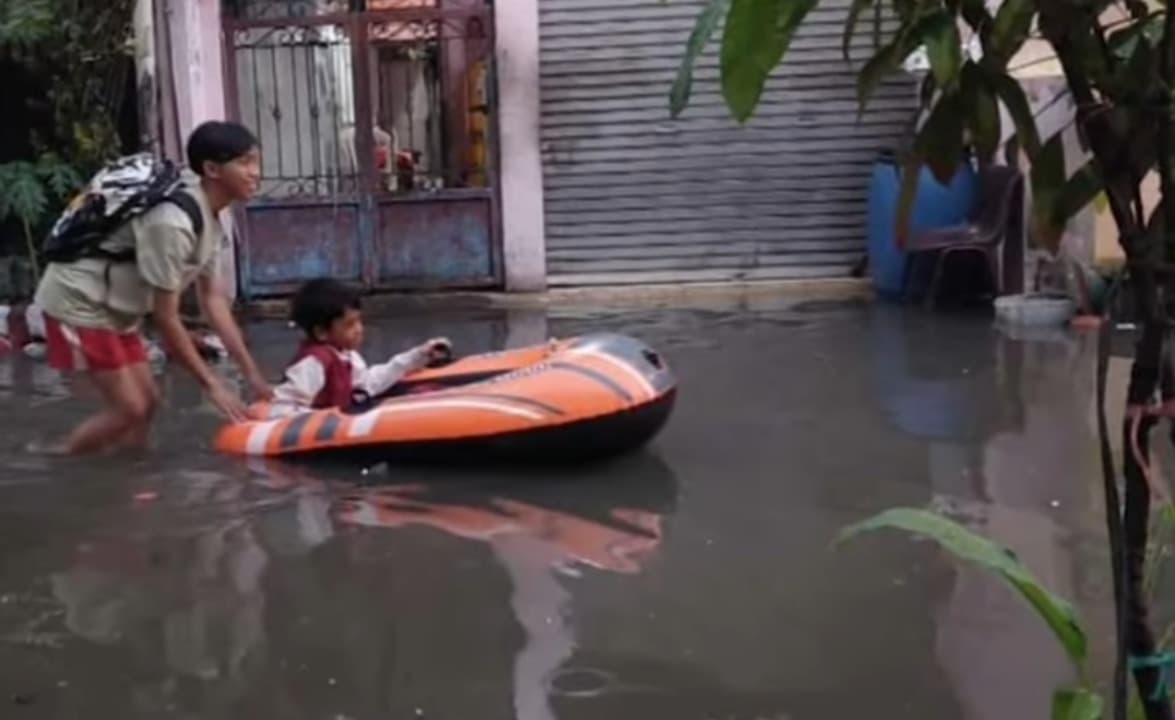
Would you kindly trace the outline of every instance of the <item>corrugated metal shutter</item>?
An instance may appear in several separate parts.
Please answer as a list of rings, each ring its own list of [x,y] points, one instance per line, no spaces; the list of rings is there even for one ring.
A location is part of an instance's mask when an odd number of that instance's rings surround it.
[[[772,79],[755,118],[744,127],[731,119],[719,92],[716,48],[712,46],[698,68],[691,105],[678,121],[669,120],[667,96],[702,0],[541,0],[541,103],[548,269],[552,285],[845,276],[864,251],[867,196],[872,163],[878,151],[895,145],[915,109],[916,86],[909,76],[884,84],[858,123],[854,74],[842,59],[841,40],[848,0],[825,0],[793,41],[785,67]],[[867,40],[853,57],[868,58]]]

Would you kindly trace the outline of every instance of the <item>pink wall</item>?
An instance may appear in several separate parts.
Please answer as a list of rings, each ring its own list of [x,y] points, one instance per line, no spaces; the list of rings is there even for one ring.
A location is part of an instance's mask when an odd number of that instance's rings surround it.
[[[206,120],[225,118],[225,98],[221,39],[220,4],[218,0],[161,0],[167,3],[172,44],[171,53],[173,63],[180,136],[186,137],[195,126]]]
[[[494,3],[497,76],[500,186],[504,264],[507,290],[524,292],[546,290],[546,275],[543,182],[540,143],[539,66],[539,23],[538,0],[500,0]]]
[[[172,76],[175,92],[175,112],[178,123],[178,136],[171,147],[183,148],[188,136],[197,125],[208,120],[223,120],[226,116],[226,105],[221,35],[220,0],[155,0],[165,3],[171,46]],[[234,253],[226,252],[222,254],[221,276],[231,295],[236,296],[236,266]],[[222,214],[222,223],[228,236],[235,239],[231,214],[227,212]]]

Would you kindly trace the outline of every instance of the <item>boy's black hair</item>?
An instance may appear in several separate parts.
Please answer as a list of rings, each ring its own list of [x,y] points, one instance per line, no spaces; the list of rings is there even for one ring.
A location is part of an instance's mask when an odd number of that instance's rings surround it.
[[[310,339],[316,339],[314,334],[316,330],[326,330],[336,320],[342,317],[348,309],[360,310],[360,297],[357,291],[338,281],[328,278],[320,278],[306,282],[297,292],[293,298],[291,306],[291,319]]]
[[[189,167],[199,175],[203,175],[205,162],[211,162],[219,164],[230,162],[244,156],[259,145],[257,138],[249,129],[237,123],[218,121],[209,121],[202,124],[193,131],[189,138],[186,149]]]

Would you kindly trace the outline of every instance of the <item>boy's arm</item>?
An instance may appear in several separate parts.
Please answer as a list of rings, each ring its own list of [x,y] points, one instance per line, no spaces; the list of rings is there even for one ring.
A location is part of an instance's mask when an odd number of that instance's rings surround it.
[[[405,374],[421,368],[427,363],[427,350],[417,347],[396,355],[386,362],[362,368],[358,371],[356,385],[370,395],[375,396],[383,393],[395,385]],[[352,360],[354,367],[359,368],[358,362]]]
[[[247,347],[226,295],[214,273],[201,273],[197,280],[197,295],[206,320],[213,331],[220,338],[229,354],[238,365],[254,393],[259,399],[270,399],[274,393],[272,388],[258,367]]]
[[[155,289],[153,316],[157,328],[171,353],[196,379],[206,391],[214,405],[233,421],[240,421],[248,419],[247,409],[238,397],[227,390],[198,352],[180,316],[180,293],[176,291]]]
[[[190,223],[186,219],[179,223],[168,221],[167,214],[171,206],[165,205],[154,209],[143,219],[141,228],[136,234],[136,259],[140,276],[154,289],[153,302],[153,316],[155,323],[171,353],[196,379],[206,390],[210,399],[230,420],[237,421],[249,418],[246,409],[240,398],[228,390],[201,357],[182,321],[180,310],[181,294],[184,288],[184,262],[196,244]]]
[[[394,356],[388,362],[364,368],[358,373],[359,379],[358,385],[369,394],[373,396],[383,393],[396,384],[405,375],[426,366],[432,357],[432,352],[439,347],[449,348],[449,340],[442,338],[434,338],[418,346]],[[357,368],[361,360],[353,361]]]

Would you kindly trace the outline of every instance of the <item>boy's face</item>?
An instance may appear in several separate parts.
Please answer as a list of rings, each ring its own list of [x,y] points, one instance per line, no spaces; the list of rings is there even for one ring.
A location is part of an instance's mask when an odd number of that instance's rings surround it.
[[[356,309],[348,308],[341,317],[334,320],[327,329],[315,331],[318,340],[341,350],[357,350],[362,346],[364,331],[361,312]]]
[[[258,191],[261,173],[261,159],[259,149],[255,147],[243,155],[226,163],[205,163],[205,177],[218,183],[233,200],[246,201],[252,198]]]

